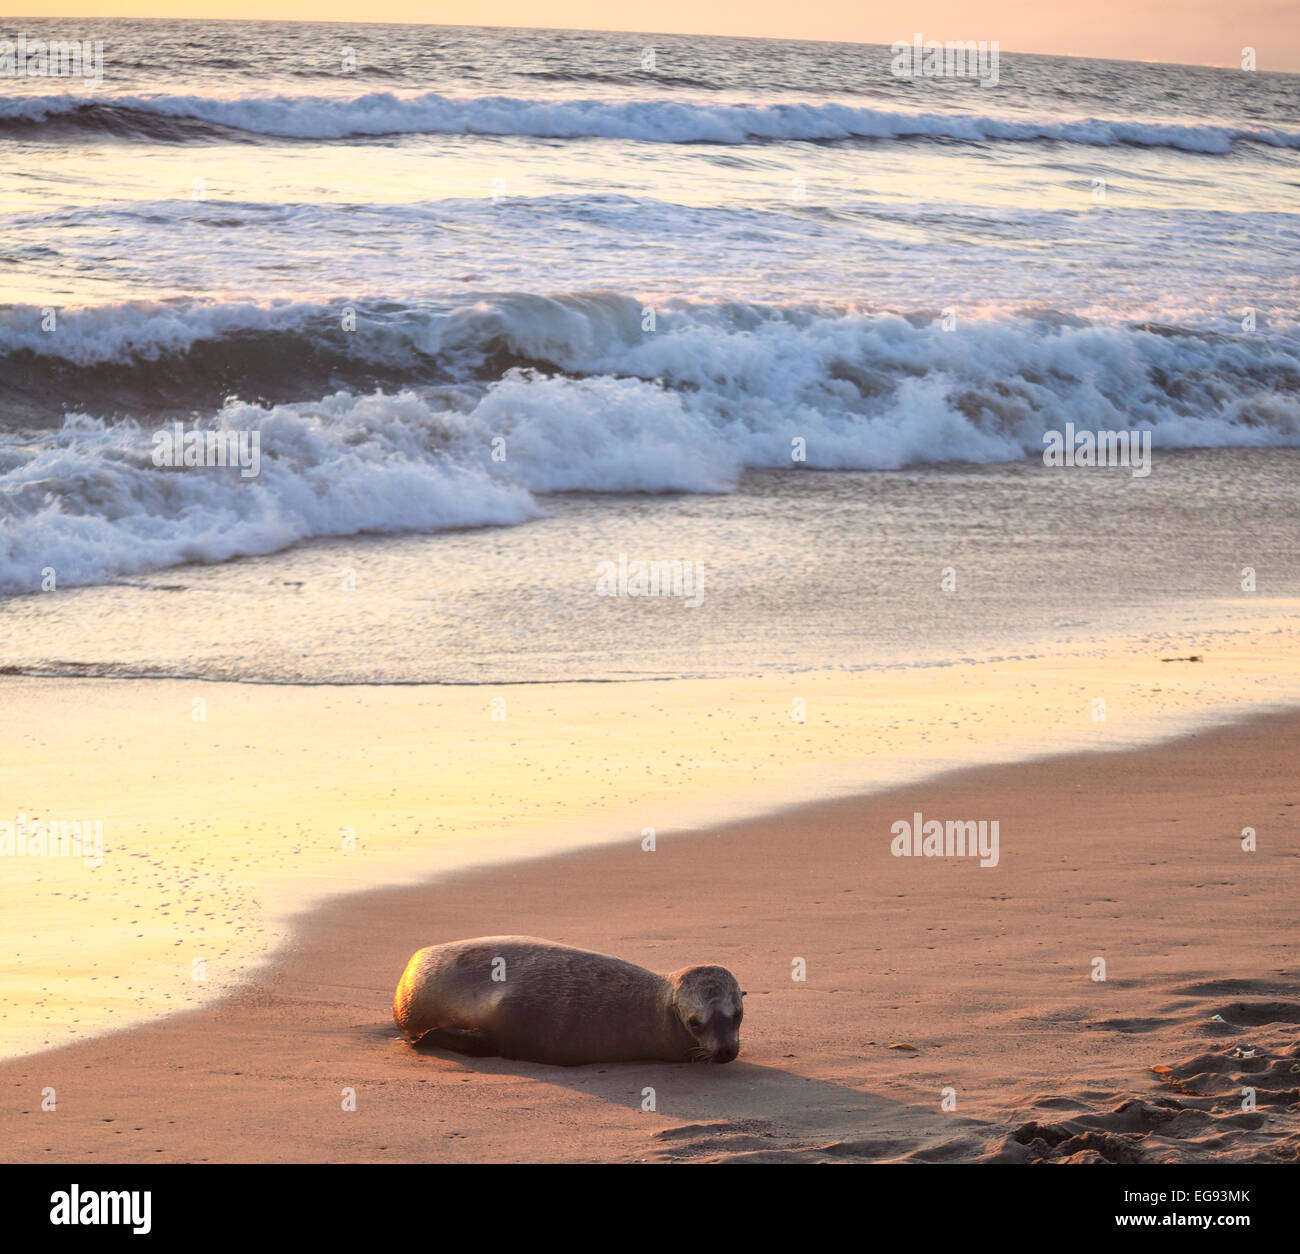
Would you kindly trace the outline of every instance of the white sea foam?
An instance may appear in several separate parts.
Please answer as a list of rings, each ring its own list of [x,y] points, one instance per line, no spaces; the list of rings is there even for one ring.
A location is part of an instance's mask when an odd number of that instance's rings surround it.
[[[730,104],[681,102],[676,100],[530,99],[503,96],[459,98],[435,94],[372,93],[352,98],[315,95],[220,96],[176,95],[69,95],[0,97],[0,120],[36,123],[59,118],[105,130],[129,131],[134,123],[144,127],[150,118],[204,123],[266,136],[306,139],[330,139],[368,135],[434,134],[518,136],[555,139],[604,138],[653,142],[742,144],[757,141],[941,138],[973,142],[1054,140],[1093,146],[1137,145],[1215,154],[1227,153],[1238,140],[1286,148],[1300,148],[1300,133],[1274,128],[1175,123],[1121,118],[1069,117],[1038,118],[971,114],[911,113],[831,103]]]
[[[151,463],[152,429],[128,423],[110,425],[83,417],[71,418],[57,435],[34,443],[0,442],[0,589],[10,592],[40,587],[44,568],[53,568],[58,585],[105,582],[116,576],[188,562],[215,562],[235,556],[271,553],[310,537],[516,523],[535,515],[536,507],[524,489],[490,477],[472,463],[457,464],[430,444],[435,416],[424,402],[408,396],[332,397],[315,404],[264,409],[232,401],[206,425],[225,430],[260,430],[264,457],[257,479],[242,479],[237,469],[159,469]]]

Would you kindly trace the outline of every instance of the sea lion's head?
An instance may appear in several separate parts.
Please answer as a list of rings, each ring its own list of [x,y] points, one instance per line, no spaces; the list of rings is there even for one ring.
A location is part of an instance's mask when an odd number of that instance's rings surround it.
[[[684,968],[667,976],[674,987],[673,1007],[686,1031],[695,1043],[692,1056],[695,1061],[726,1063],[735,1059],[739,1051],[738,1031],[743,1015],[742,993],[733,975],[721,966],[703,965]]]

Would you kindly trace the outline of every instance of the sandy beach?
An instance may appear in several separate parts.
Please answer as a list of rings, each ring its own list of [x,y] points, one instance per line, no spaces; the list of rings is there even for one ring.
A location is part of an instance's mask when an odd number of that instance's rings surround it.
[[[343,896],[298,920],[291,941],[236,995],[148,1026],[5,1063],[0,1070],[5,1161],[431,1161],[845,1161],[1294,1162],[1300,1159],[1300,976],[1294,957],[1299,716],[1288,712],[1134,751],[1074,753],[1031,763],[967,770],[870,796],[842,799],[658,840],[654,852],[626,844],[455,874],[424,885]],[[444,939],[508,933],[535,935],[617,954],[660,971],[709,960],[730,966],[748,993],[740,1060],[726,1067],[635,1064],[558,1068],[411,1048],[390,1022],[392,987],[412,950]],[[928,817],[998,819],[1000,862],[891,856],[890,825],[919,811]],[[805,959],[806,981],[791,979],[793,960]],[[41,1110],[44,1089],[56,1091],[56,1110]],[[1243,850],[1244,828],[1255,829],[1257,849]]]
[[[641,683],[484,685],[278,685],[0,676],[0,742],[6,746],[1,823],[102,825],[103,857],[0,857],[8,895],[0,926],[4,995],[0,999],[0,1058],[51,1048],[211,1002],[243,986],[295,932],[294,919],[339,893],[409,885],[476,867],[678,834],[811,803],[864,795],[959,769],[1082,750],[1133,748],[1300,702],[1300,656],[1286,624],[1291,602],[1276,602],[1247,629],[1133,636],[1081,653],[924,667]]]

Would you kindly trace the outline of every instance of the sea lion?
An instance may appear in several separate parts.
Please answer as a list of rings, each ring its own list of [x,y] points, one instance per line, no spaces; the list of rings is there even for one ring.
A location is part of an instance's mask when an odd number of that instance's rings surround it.
[[[410,958],[394,996],[394,1022],[411,1041],[480,1056],[490,1055],[560,1065],[644,1060],[730,1062],[739,1052],[738,1030],[743,1015],[742,994],[733,975],[722,966],[690,966],[664,976],[614,957],[521,935],[470,939],[422,948]]]

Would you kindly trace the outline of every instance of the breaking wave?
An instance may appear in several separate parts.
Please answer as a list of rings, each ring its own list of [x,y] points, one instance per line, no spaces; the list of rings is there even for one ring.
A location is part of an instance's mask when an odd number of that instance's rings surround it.
[[[1300,445],[1300,341],[1288,335],[1231,336],[1171,327],[1094,325],[1064,314],[962,322],[946,332],[938,318],[860,313],[845,308],[761,306],[730,301],[674,303],[646,330],[640,302],[613,293],[551,297],[516,294],[455,309],[363,309],[350,339],[332,311],[305,305],[117,308],[66,315],[60,358],[42,356],[11,327],[0,327],[0,346],[29,370],[83,372],[77,389],[118,378],[143,391],[189,369],[196,380],[220,358],[233,370],[277,362],[295,376],[293,400],[230,398],[199,414],[200,429],[259,432],[262,470],[255,479],[228,468],[161,470],[151,460],[154,425],[84,413],[68,416],[58,430],[0,436],[0,591],[37,589],[43,568],[55,567],[61,584],[99,582],[175,564],[273,552],[311,537],[517,523],[538,515],[546,493],[574,490],[603,492],[728,491],[746,468],[791,468],[795,440],[813,469],[884,469],[955,461],[1002,462],[1041,455],[1043,432],[1065,426],[1151,430],[1156,450],[1182,447]],[[330,390],[343,367],[369,371],[367,389]]]
[[[1238,141],[1300,149],[1300,132],[1268,128],[1097,118],[1030,118],[934,113],[908,113],[831,103],[786,103],[766,105],[689,103],[665,100],[529,99],[506,97],[452,98],[433,93],[403,96],[390,93],[373,93],[353,98],[288,95],[228,98],[188,95],[0,97],[0,130],[66,135],[68,131],[178,143],[232,132],[252,137],[318,139],[415,134],[514,136],[557,139],[602,138],[667,143],[743,144],[756,142],[942,139],[975,143],[1053,141],[1103,147],[1130,145],[1212,154],[1227,154]]]

